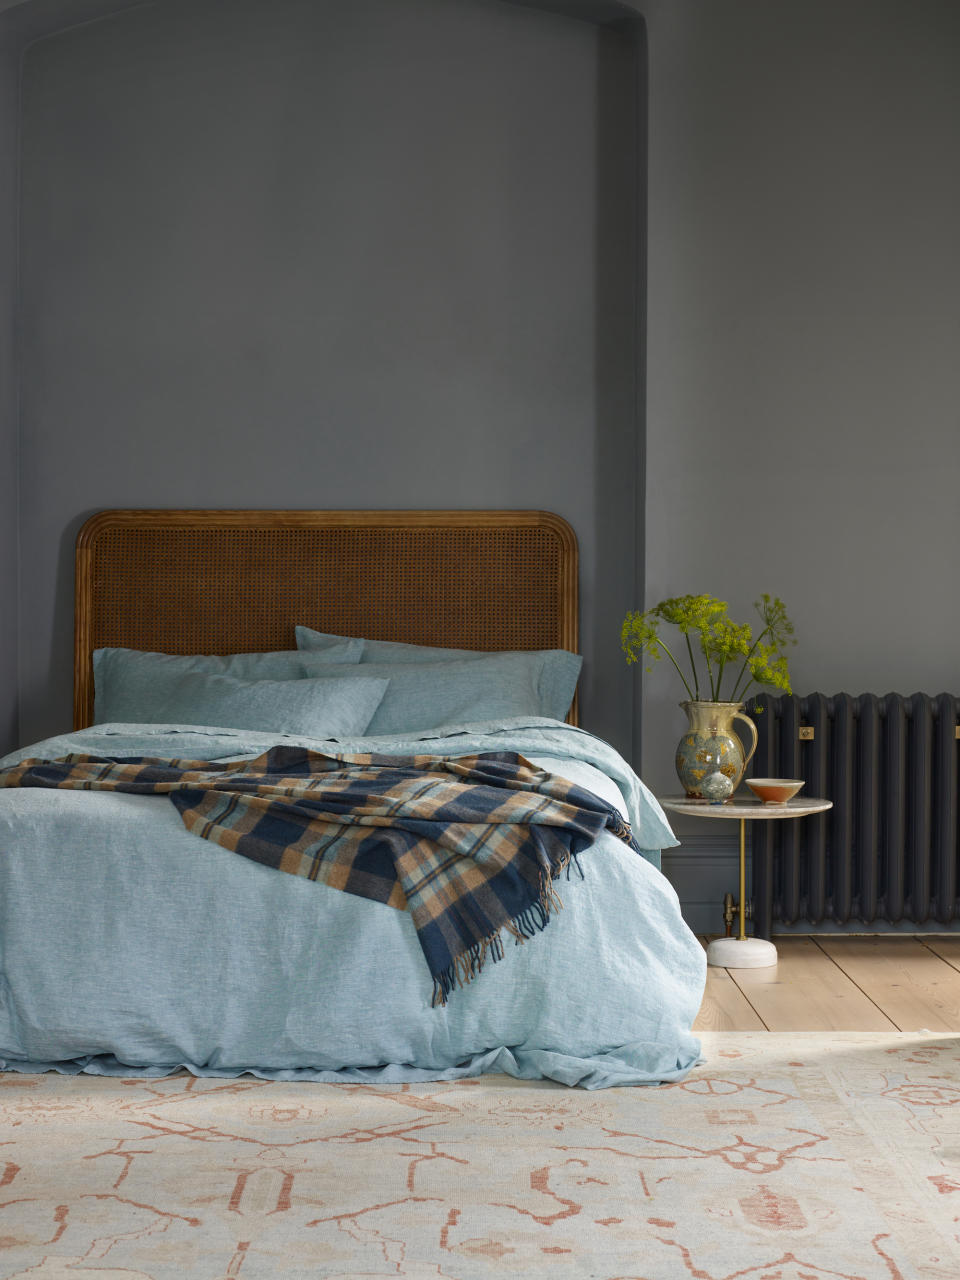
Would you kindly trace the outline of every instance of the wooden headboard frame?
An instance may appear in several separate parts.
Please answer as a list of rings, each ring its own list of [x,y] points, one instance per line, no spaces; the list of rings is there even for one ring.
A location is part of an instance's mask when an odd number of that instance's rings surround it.
[[[576,537],[565,519],[540,511],[404,511],[110,510],[91,517],[77,535],[76,564],[74,728],[85,728],[93,722],[92,652],[97,648],[114,646],[171,653],[230,653],[294,648],[296,623],[341,635],[483,650],[578,648],[578,573]],[[569,718],[576,724],[577,701]]]

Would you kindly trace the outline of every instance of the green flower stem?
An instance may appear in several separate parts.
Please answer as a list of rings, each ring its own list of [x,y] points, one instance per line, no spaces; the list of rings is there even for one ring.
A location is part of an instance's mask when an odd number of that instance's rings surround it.
[[[689,633],[685,632],[684,634],[691,664],[691,668],[693,675],[695,687],[695,700],[699,700],[700,696],[698,675],[693,652],[692,646],[690,642]]]
[[[757,638],[748,653],[741,668],[734,685],[734,691],[731,697],[731,701],[739,700],[736,692],[752,655],[765,636],[772,630],[768,626]],[[743,693],[745,694],[751,683],[755,683],[752,678],[744,688]]]
[[[731,696],[731,701],[743,701],[752,685],[757,682],[755,678],[751,677],[751,679],[745,684],[740,692]]]
[[[711,698],[714,701],[718,701],[714,680],[713,673],[705,638],[701,633],[701,647],[704,657],[710,686]]]
[[[717,701],[720,701],[720,694],[722,686],[722,681],[724,669],[726,662],[726,658],[724,657],[720,659],[717,680]]]
[[[681,669],[669,648],[664,642],[661,637],[658,637],[658,643],[670,659],[677,671],[691,700],[699,700],[694,694],[685,678]]]

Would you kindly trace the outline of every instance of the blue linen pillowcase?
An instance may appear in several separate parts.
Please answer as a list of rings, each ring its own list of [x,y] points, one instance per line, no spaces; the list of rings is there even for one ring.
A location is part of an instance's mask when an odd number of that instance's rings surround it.
[[[369,735],[417,733],[457,723],[496,720],[523,715],[540,716],[551,714],[542,709],[542,697],[539,687],[540,664],[530,662],[526,653],[497,653],[479,659],[450,662],[360,664],[358,670],[365,675],[383,677],[389,681],[386,692],[367,729]],[[332,678],[340,674],[334,665],[325,672],[314,670],[317,677]]]
[[[278,681],[299,680],[311,675],[311,667],[321,664],[358,664],[362,653],[363,641],[345,639],[325,650],[322,658],[295,650],[224,655],[176,655],[119,648],[101,648],[94,651],[93,662],[95,689],[95,722],[155,722],[137,713],[139,705],[150,706],[155,682],[190,674],[230,676],[237,679]]]
[[[364,639],[361,666],[377,663],[402,666],[418,664],[451,664],[455,662],[483,662],[492,682],[497,680],[497,664],[509,659],[505,669],[511,679],[515,679],[517,667],[526,665],[537,688],[537,710],[525,705],[518,711],[509,714],[537,714],[560,720],[565,718],[572,702],[583,661],[582,656],[561,649],[532,651],[489,651],[461,650]],[[302,652],[331,653],[346,638],[322,632],[303,626],[295,628],[298,647]],[[393,702],[400,692],[393,689],[387,699]]]
[[[388,679],[359,677],[286,680],[243,680],[224,675],[166,670],[158,673],[148,693],[138,692],[136,703],[127,707],[119,697],[110,707],[109,719],[140,723],[162,723],[213,726],[236,729],[299,734],[319,738],[352,737],[364,734],[388,686]],[[343,673],[343,665],[329,667],[330,672]]]

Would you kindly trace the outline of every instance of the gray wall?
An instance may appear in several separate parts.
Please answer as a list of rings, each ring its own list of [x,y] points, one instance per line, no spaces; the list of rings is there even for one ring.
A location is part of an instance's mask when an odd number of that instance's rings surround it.
[[[806,0],[801,4],[743,0],[721,4],[672,0],[650,11],[649,277],[646,563],[648,603],[686,591],[712,591],[747,615],[760,591],[779,593],[788,605],[800,640],[790,659],[797,691],[960,691],[960,597],[952,568],[960,531],[960,5],[938,0]],[[679,693],[664,669],[645,682],[645,773],[659,785],[671,784],[673,743],[680,733]]]
[[[960,6],[950,0],[814,0],[771,4],[766,0],[666,0],[645,6],[650,46],[646,555],[646,603],[687,591],[712,591],[746,617],[761,590],[780,594],[789,606],[799,640],[791,661],[796,691],[960,691],[960,599],[953,567],[960,531]],[[722,823],[678,823],[686,846],[665,863],[692,899],[713,900],[734,884],[731,839]],[[660,668],[644,680],[643,774],[656,789],[677,790],[671,755],[683,723],[676,678]],[[704,860],[711,844],[727,854],[713,881]]]
[[[17,743],[19,736],[19,621],[20,532],[19,513],[19,377],[17,341],[19,178],[20,70],[23,50],[30,41],[54,27],[89,19],[116,8],[116,0],[34,0],[29,4],[0,0],[0,674],[0,753]]]
[[[628,43],[579,20],[485,0],[355,0],[348,6],[304,0],[243,0],[226,8],[213,0],[170,0],[33,43],[24,63],[22,121],[22,479],[21,739],[30,740],[62,728],[70,715],[73,538],[88,512],[106,506],[545,507],[569,518],[581,543],[584,651],[608,650],[614,661],[589,663],[583,700],[589,724],[627,748],[631,733],[630,678],[616,659],[616,622],[635,593],[636,383],[635,285],[636,57]]]
[[[18,62],[16,38],[0,24],[0,674],[0,751],[16,740],[18,700],[18,510],[17,506],[18,464],[17,380],[15,335],[16,279]]]

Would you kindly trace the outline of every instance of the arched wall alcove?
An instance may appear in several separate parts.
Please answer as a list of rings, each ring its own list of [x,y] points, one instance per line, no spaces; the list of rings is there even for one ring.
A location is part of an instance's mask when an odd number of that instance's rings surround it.
[[[19,177],[0,211],[0,288],[18,299],[19,353],[15,361],[12,311],[2,319],[1,598],[20,602],[0,618],[0,662],[11,678],[0,700],[0,736],[28,742],[69,724],[73,537],[89,512],[106,506],[545,507],[569,518],[580,538],[585,725],[629,752],[635,735],[632,681],[617,652],[622,611],[641,598],[642,334],[645,41],[642,20],[625,5],[589,0],[402,0],[237,0],[161,0],[148,4],[0,0],[0,91],[4,96],[0,165]]]

